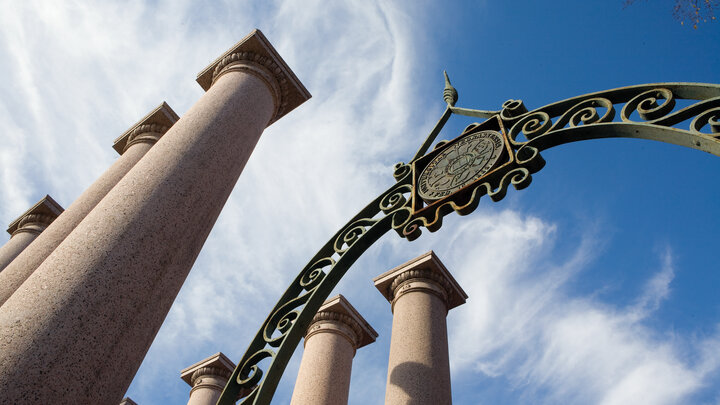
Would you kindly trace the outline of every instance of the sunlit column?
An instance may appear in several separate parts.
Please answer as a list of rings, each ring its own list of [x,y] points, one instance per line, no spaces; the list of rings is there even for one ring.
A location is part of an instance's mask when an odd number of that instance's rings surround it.
[[[199,100],[116,185],[0,308],[0,385],[7,403],[20,403],[30,398],[36,403],[118,403],[127,389],[191,268],[224,204],[264,129],[310,97],[308,93],[262,34],[256,30],[199,74],[198,81],[207,91]]]
[[[189,396],[188,405],[216,405],[217,402],[229,378],[235,367],[232,361],[223,354],[219,352],[203,360],[188,367],[181,371],[181,379],[192,387]]]
[[[24,251],[28,249],[28,247],[63,211],[62,207],[49,196],[46,196],[11,223],[6,231],[11,235],[11,239],[0,248],[0,289],[4,288],[3,280],[5,273],[4,271],[13,260]],[[0,299],[0,305],[4,302]]]
[[[348,401],[352,362],[357,349],[375,341],[377,333],[359,314],[341,294],[325,302],[314,317],[307,331],[302,359],[290,405],[346,405]]]
[[[131,399],[132,398],[126,397],[120,402],[120,404],[118,405],[139,405]]]
[[[164,102],[115,140],[113,147],[121,156],[89,187],[26,249],[15,258],[0,275],[0,306],[4,303],[70,233],[97,204],[118,182],[151,148],[160,138],[178,119],[177,114]]]
[[[449,310],[464,303],[467,296],[460,286],[432,251],[423,255],[385,273],[374,279],[375,285],[391,304],[393,315],[393,321],[386,390],[385,404],[442,405],[452,404],[447,334],[446,315]]]

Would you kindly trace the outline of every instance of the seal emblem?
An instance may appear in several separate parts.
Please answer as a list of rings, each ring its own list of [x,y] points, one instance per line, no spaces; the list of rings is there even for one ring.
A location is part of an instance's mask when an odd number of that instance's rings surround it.
[[[500,157],[503,150],[503,136],[497,131],[486,130],[468,135],[460,139],[448,147],[434,158],[430,162],[421,173],[418,180],[419,196],[428,201],[436,201],[459,190],[484,175],[493,168]]]

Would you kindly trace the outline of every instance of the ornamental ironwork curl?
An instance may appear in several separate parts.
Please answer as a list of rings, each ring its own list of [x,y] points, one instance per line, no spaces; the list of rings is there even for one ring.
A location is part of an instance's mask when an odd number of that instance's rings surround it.
[[[515,99],[507,103],[499,114],[505,124],[510,127],[510,138],[518,150],[531,145],[542,150],[565,143],[589,139],[620,137],[639,138],[666,142],[696,149],[720,156],[720,85],[693,83],[660,83],[625,87],[572,98],[548,105],[529,112],[515,114],[523,103]],[[679,109],[675,106],[678,99],[695,100],[692,104]],[[615,119],[615,110],[620,110],[620,120]],[[687,120],[692,120],[687,126],[681,125]],[[586,105],[582,108],[583,104],[592,102],[596,105]],[[581,110],[585,116],[581,117],[577,115]],[[601,115],[598,108],[605,108]]]
[[[412,240],[420,236],[423,227],[434,233],[442,226],[442,217],[454,212],[465,216],[474,211],[483,195],[488,195],[493,202],[502,200],[511,184],[518,190],[529,186],[533,174],[546,164],[540,153],[554,146],[589,139],[620,137],[655,140],[697,149],[720,156],[720,84],[670,83],[638,85],[588,94],[560,101],[529,111],[521,100],[507,100],[498,111],[477,110],[455,107],[458,95],[446,75],[443,95],[447,106],[440,119],[409,163],[398,163],[392,172],[396,182],[352,218],[326,243],[300,272],[277,303],[251,342],[245,354],[232,374],[217,405],[246,404],[269,404],[285,367],[319,308],[354,262],[375,242],[388,231],[394,230],[402,237]],[[494,119],[507,142],[507,156],[487,173],[448,197],[437,201],[424,202],[418,195],[414,182],[423,161],[451,145],[453,141],[442,141],[430,148],[443,126],[452,114],[488,119],[482,123],[469,125],[457,139],[480,130]],[[696,100],[692,104],[676,110],[677,99]],[[616,120],[616,111],[620,111],[620,119]],[[264,369],[259,363],[269,362]]]
[[[231,376],[217,404],[235,404],[241,391],[250,393],[241,400],[241,404],[268,404],[284,369],[316,312],[345,273],[364,251],[389,230],[401,228],[409,218],[409,195],[412,189],[410,170],[399,168],[397,182],[362,210],[326,243],[294,280],[273,309]],[[271,362],[264,371],[259,364],[263,360]]]
[[[483,182],[473,186],[467,197],[457,200],[447,202],[433,208],[431,215],[413,218],[405,224],[402,230],[402,236],[412,241],[418,238],[421,234],[421,228],[425,226],[431,233],[441,229],[443,217],[454,211],[463,216],[472,213],[477,207],[482,196],[487,195],[495,202],[502,200],[506,195],[508,187],[512,184],[517,190],[521,190],[527,187],[531,182],[531,171],[524,167],[520,167],[511,170],[505,173],[498,179],[491,178],[488,182]]]

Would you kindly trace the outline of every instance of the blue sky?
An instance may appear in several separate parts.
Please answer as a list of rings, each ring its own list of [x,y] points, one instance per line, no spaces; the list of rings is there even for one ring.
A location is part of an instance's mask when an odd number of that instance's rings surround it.
[[[586,93],[635,84],[676,81],[718,83],[720,25],[681,26],[671,15],[673,1],[644,1],[623,9],[622,1],[550,2],[388,2],[370,0],[350,2],[293,1],[14,2],[4,5],[0,20],[0,217],[7,224],[47,193],[66,207],[116,159],[111,142],[164,99],[181,116],[203,93],[193,79],[207,64],[256,27],[263,31],[314,97],[266,130],[127,394],[141,405],[185,402],[190,388],[179,377],[179,370],[220,350],[236,362],[287,284],[335,230],[392,182],[392,165],[410,159],[444,109],[442,71],[446,68],[460,96],[457,106],[493,110],[509,99],[522,99],[529,108]],[[470,217],[448,216],[441,230],[409,243],[390,233],[363,255],[337,287],[380,334],[377,342],[358,351],[353,368],[350,404],[383,403],[391,321],[390,306],[372,286],[371,278],[432,248],[468,292],[469,302],[448,314],[454,402],[458,404],[720,404],[720,275],[717,262],[719,158],[673,145],[637,140],[600,140],[562,146],[542,153],[547,163],[526,191],[511,190],[499,204],[486,199]],[[274,403],[288,403],[300,359],[298,349],[278,389]],[[471,120],[452,119],[442,136],[454,138]]]

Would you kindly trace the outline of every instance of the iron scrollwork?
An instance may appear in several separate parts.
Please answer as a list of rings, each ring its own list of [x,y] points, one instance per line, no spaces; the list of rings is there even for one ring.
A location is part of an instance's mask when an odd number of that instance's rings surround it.
[[[232,374],[217,405],[232,405],[242,398],[242,404],[269,404],[286,365],[316,312],[354,262],[376,241],[388,231],[394,230],[402,237],[412,240],[420,236],[423,226],[432,232],[441,228],[443,216],[453,212],[464,216],[475,210],[482,195],[488,195],[494,202],[503,199],[510,184],[520,190],[530,184],[532,175],[546,164],[539,152],[561,144],[590,139],[617,137],[649,139],[685,146],[720,156],[720,84],[670,83],[639,85],[593,93],[564,100],[529,111],[520,100],[509,100],[497,111],[476,110],[456,107],[457,95],[446,74],[444,96],[447,106],[440,119],[409,164],[398,163],[394,168],[395,183],[362,210],[328,241],[300,272],[280,299],[266,319]],[[473,170],[474,174],[462,177],[462,187],[453,189],[448,195],[426,194],[427,202],[418,194],[417,181],[434,158],[446,170]],[[470,151],[460,140],[483,131],[494,131],[503,138],[502,155],[488,166],[478,170],[478,160],[489,154],[481,150]],[[455,140],[438,142],[432,152],[428,150],[451,114],[487,119],[481,123],[469,125]],[[683,108],[675,109],[677,99],[696,100]],[[259,364],[268,360],[265,372]],[[455,147],[456,153],[441,154]],[[687,127],[680,126],[689,120]]]
[[[500,113],[504,123],[511,127],[510,136],[514,146],[520,150],[526,147],[535,147],[541,151],[561,144],[589,139],[617,137],[624,137],[654,140],[685,146],[720,156],[720,85],[692,83],[661,83],[625,87],[572,98],[548,105],[532,111],[519,114],[512,113],[523,102],[515,102],[504,108]],[[675,102],[680,99],[696,101],[678,110]],[[620,109],[620,120],[615,120],[616,109]],[[681,124],[688,120],[692,120],[686,127]]]
[[[242,404],[268,404],[285,367],[305,332],[313,316],[345,273],[364,251],[389,230],[400,228],[410,218],[409,198],[412,188],[410,181],[411,173],[409,166],[400,164],[395,167],[396,183],[378,197],[353,218],[325,244],[310,262],[298,275],[276,305],[256,335],[245,354],[232,374],[218,402],[225,405],[235,404],[242,395]],[[258,364],[268,358],[271,362],[264,372]]]

